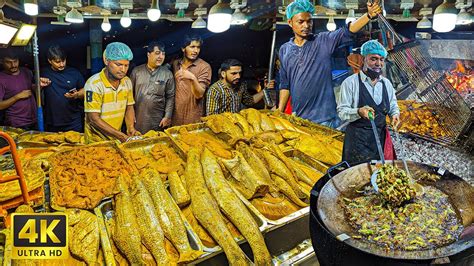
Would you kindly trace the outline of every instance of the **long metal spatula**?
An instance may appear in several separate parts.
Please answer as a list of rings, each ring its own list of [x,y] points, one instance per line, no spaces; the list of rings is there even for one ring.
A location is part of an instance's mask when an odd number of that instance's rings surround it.
[[[385,164],[384,154],[382,148],[380,140],[380,137],[377,131],[377,129],[374,120],[373,113],[371,112],[370,111],[368,115],[374,135],[375,138],[378,151],[382,164]],[[377,193],[379,191],[378,186],[376,181],[377,179],[378,171],[377,169],[371,176],[371,183]]]
[[[417,196],[420,196],[424,194],[424,189],[421,185],[414,181],[408,168],[408,166],[405,157],[406,153],[405,152],[404,146],[402,140],[399,135],[397,130],[394,128],[392,128],[395,134],[396,139],[399,141],[400,147],[400,152],[399,159],[401,159],[403,163],[405,171],[409,179],[410,184],[414,187],[416,192]]]

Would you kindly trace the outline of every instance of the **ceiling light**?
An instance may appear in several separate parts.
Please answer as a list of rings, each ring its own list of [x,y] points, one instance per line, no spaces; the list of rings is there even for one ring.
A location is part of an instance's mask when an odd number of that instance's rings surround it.
[[[232,10],[229,5],[228,3],[222,3],[222,0],[219,0],[218,3],[213,6],[212,7],[209,12],[208,19],[207,27],[209,31],[216,33],[224,32],[230,28],[230,26],[232,18]]]
[[[123,14],[120,20],[120,25],[121,23],[122,27],[127,28],[131,25],[132,21],[129,14],[129,10],[128,9],[124,9]]]
[[[105,32],[106,32],[110,31],[111,27],[111,25],[107,16],[105,16],[101,25],[101,29]]]
[[[38,15],[38,5],[36,0],[25,0],[24,3],[24,9],[25,13],[31,16],[35,16]]]
[[[330,31],[335,31],[337,27],[337,25],[335,23],[333,16],[330,16],[330,17],[326,26],[327,30]]]
[[[242,25],[248,22],[248,20],[247,16],[243,13],[241,12],[239,8],[236,8],[234,13],[232,14],[231,25]]]
[[[207,24],[205,20],[199,15],[197,19],[193,22],[191,27],[194,28],[206,28],[207,26]]]
[[[472,22],[472,18],[470,14],[466,12],[465,8],[461,8],[461,9],[457,17],[456,25],[466,25],[471,23]]]
[[[27,24],[23,23],[20,28],[20,29],[13,40],[11,45],[14,46],[26,46],[29,42],[35,31],[37,27],[36,25]]]
[[[152,0],[152,3],[150,9],[148,9],[147,14],[148,19],[153,22],[159,20],[160,16],[161,16],[161,12],[159,8],[159,5],[158,0]]]
[[[72,8],[66,15],[65,19],[67,22],[74,23],[83,23],[84,21],[82,14],[77,10],[74,8]]]
[[[423,15],[422,19],[417,23],[417,28],[422,29],[427,29],[432,27],[432,22],[428,19],[426,15]]]
[[[346,25],[347,24],[350,22],[354,22],[356,19],[355,15],[355,11],[354,9],[350,9],[348,13],[348,15],[345,21]]]
[[[433,29],[438,32],[448,32],[454,29],[456,24],[457,18],[457,10],[455,6],[454,2],[450,2],[453,0],[444,0],[444,2],[438,6],[435,10],[433,18]]]

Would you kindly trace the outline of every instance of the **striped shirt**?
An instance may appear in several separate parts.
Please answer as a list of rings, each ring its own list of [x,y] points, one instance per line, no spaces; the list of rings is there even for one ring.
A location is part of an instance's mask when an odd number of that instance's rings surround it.
[[[207,92],[206,97],[206,115],[220,114],[226,112],[231,112],[235,113],[240,111],[242,108],[242,104],[249,106],[254,104],[253,96],[248,93],[247,87],[247,83],[242,82],[237,89],[233,89],[228,87],[221,79],[212,85],[211,85]]]
[[[130,79],[126,77],[121,80],[118,89],[114,88],[108,80],[105,74],[105,67],[102,71],[90,77],[87,81],[84,87],[85,91],[84,108],[86,113],[100,113],[100,118],[115,129],[120,131],[122,126],[125,115],[126,107],[135,103],[133,96],[132,84]],[[103,134],[89,122],[86,115],[85,124],[85,135],[86,143],[108,140],[114,140],[114,138]]]

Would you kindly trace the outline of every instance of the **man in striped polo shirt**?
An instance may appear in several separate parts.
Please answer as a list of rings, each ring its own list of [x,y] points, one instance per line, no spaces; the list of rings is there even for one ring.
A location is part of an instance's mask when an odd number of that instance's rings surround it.
[[[135,120],[134,103],[132,84],[131,80],[126,75],[129,67],[129,63],[133,58],[133,54],[130,48],[123,43],[118,42],[114,42],[107,45],[104,55],[104,63],[106,67],[100,72],[94,75],[88,79],[85,85],[85,101],[84,106],[86,115],[85,120],[85,138],[87,143],[109,140],[118,140],[123,143],[131,136],[141,135],[134,127]],[[121,132],[121,128],[125,118],[127,133]]]

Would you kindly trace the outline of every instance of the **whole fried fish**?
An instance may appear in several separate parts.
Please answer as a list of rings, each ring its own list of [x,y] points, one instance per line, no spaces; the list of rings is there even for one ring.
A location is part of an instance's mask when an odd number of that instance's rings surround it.
[[[293,202],[297,205],[301,207],[305,207],[309,205],[305,203],[297,196],[292,188],[284,179],[277,175],[271,174],[273,175],[271,175],[276,184],[280,189],[281,192],[285,195]],[[299,184],[296,185],[299,186]]]
[[[230,265],[249,265],[245,255],[233,238],[224,221],[219,210],[219,207],[215,200],[212,196],[208,189],[204,179],[203,172],[200,160],[200,151],[194,148],[189,151],[187,159],[187,164],[185,172],[186,185],[191,198],[191,208],[194,215],[201,225],[206,229],[222,248],[225,253]]]
[[[171,264],[165,249],[165,240],[163,230],[160,225],[152,200],[147,191],[143,183],[136,177],[134,177],[131,195],[136,217],[137,217],[138,227],[143,243],[151,253],[157,264],[158,265],[166,265]]]
[[[269,166],[268,170],[272,173],[279,176],[284,179],[294,192],[299,198],[305,198],[307,194],[303,193],[297,183],[297,181],[292,172],[283,162],[270,151],[265,149],[257,150],[267,162]],[[281,189],[277,182],[274,183]]]
[[[239,230],[249,243],[252,249],[254,256],[254,261],[256,265],[271,265],[271,257],[265,243],[263,236],[259,230],[258,226],[246,207],[238,197],[227,182],[215,157],[208,149],[205,149],[201,155],[201,164],[205,166],[203,170],[204,177],[208,188],[216,200],[220,208],[223,212]]]
[[[84,261],[89,265],[95,265],[97,263],[97,258],[99,250],[99,242],[100,238],[99,233],[99,227],[97,219],[97,216],[87,211],[78,209],[66,209],[65,213],[68,215],[69,247],[71,253]]]
[[[221,160],[234,179],[236,179],[245,190],[242,194],[248,199],[264,196],[265,194],[269,192],[269,187],[272,184],[267,181],[270,181],[260,177],[249,164],[245,159],[241,153],[237,151],[233,151],[234,158],[229,160]]]
[[[119,194],[115,195],[115,213],[114,217],[115,223],[113,239],[117,247],[126,257],[130,264],[137,265],[144,265],[144,261],[142,259],[141,242],[141,238],[139,230],[139,226],[135,214],[134,209],[128,188],[123,177],[120,176],[117,181],[117,185],[120,192]]]
[[[276,128],[272,120],[265,114],[261,114],[261,127],[263,131],[274,131]]]
[[[267,169],[264,161],[252,151],[251,147],[243,142],[238,142],[236,146],[237,151],[241,153],[250,166],[255,172],[258,178],[262,178],[263,182],[269,185],[269,191],[272,195],[277,196],[276,194],[278,191],[272,179],[271,179],[269,171]]]
[[[261,127],[261,115],[259,111],[255,109],[251,108],[249,108],[241,111],[240,112],[241,115],[245,117],[248,122],[252,127],[254,133],[259,133],[263,132],[263,129]]]
[[[160,222],[160,224],[164,231],[165,235],[173,244],[177,249],[179,253],[179,258],[178,263],[185,262],[189,262],[194,260],[201,256],[202,252],[197,250],[193,250],[189,243],[186,228],[178,207],[173,201],[171,196],[166,189],[158,173],[153,169],[147,169],[146,171],[142,172],[141,177],[151,197]]]

